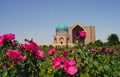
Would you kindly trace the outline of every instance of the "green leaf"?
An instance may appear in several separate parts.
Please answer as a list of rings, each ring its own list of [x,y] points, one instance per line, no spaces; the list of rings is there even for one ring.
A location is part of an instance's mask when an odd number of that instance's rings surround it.
[[[93,58],[91,58],[90,57],[89,62],[93,62]]]
[[[104,77],[110,77],[108,75],[104,74]]]
[[[106,71],[109,70],[109,66],[107,65],[105,65],[104,68]]]
[[[2,77],[7,77],[8,73],[7,71],[4,71]]]
[[[85,70],[85,72],[89,72],[89,67],[86,67]]]
[[[99,72],[103,70],[103,66],[99,66],[98,69]]]
[[[89,77],[89,75],[90,74],[86,73],[85,72],[84,77]]]
[[[95,67],[98,67],[98,63],[99,62],[95,61],[94,62]]]
[[[80,77],[90,77],[88,73],[82,73],[81,72]]]
[[[91,63],[89,63],[89,67],[92,68],[93,66],[93,64]]]

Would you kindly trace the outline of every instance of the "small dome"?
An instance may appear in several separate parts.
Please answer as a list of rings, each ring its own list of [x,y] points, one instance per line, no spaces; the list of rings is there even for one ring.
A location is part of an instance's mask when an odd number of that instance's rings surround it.
[[[56,29],[57,30],[66,30],[67,32],[68,28],[65,24],[61,24],[57,26]]]

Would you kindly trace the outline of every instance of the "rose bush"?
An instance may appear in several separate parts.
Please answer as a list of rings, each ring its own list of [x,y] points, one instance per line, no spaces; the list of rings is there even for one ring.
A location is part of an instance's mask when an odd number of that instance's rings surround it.
[[[22,44],[15,40],[15,35],[11,33],[9,34],[5,34],[1,36],[0,37],[0,77],[120,77],[120,45],[118,45],[111,47],[105,45],[101,46],[89,45],[85,45],[84,42],[83,42],[86,36],[86,34],[85,32],[81,32],[80,34],[80,38],[76,38],[78,39],[75,41],[79,41],[79,43],[75,43],[75,47],[61,47],[55,46],[57,47],[49,46],[39,46],[32,40],[34,39],[29,40],[25,39],[25,43]]]

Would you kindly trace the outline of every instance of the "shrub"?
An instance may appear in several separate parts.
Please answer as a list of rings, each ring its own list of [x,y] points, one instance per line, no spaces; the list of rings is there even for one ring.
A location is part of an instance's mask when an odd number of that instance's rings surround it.
[[[1,41],[0,48],[0,77],[120,77],[120,47],[119,45],[113,46],[108,46],[104,47],[99,44],[94,44],[94,46],[88,45],[86,46],[83,44],[78,43],[79,45],[76,44],[77,47],[62,47],[56,46],[58,47],[48,46],[38,46],[32,39],[30,40],[25,39],[25,43],[21,44],[13,38],[14,36],[10,34],[10,36],[6,39],[2,39],[5,37],[4,35],[0,36],[0,43]],[[8,38],[12,38],[10,39],[8,40]]]

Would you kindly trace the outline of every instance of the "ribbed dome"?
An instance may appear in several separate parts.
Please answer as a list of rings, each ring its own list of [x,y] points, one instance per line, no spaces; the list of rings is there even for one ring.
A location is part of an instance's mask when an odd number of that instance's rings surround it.
[[[57,26],[56,29],[57,30],[66,30],[67,32],[68,28],[65,24],[61,24]]]

